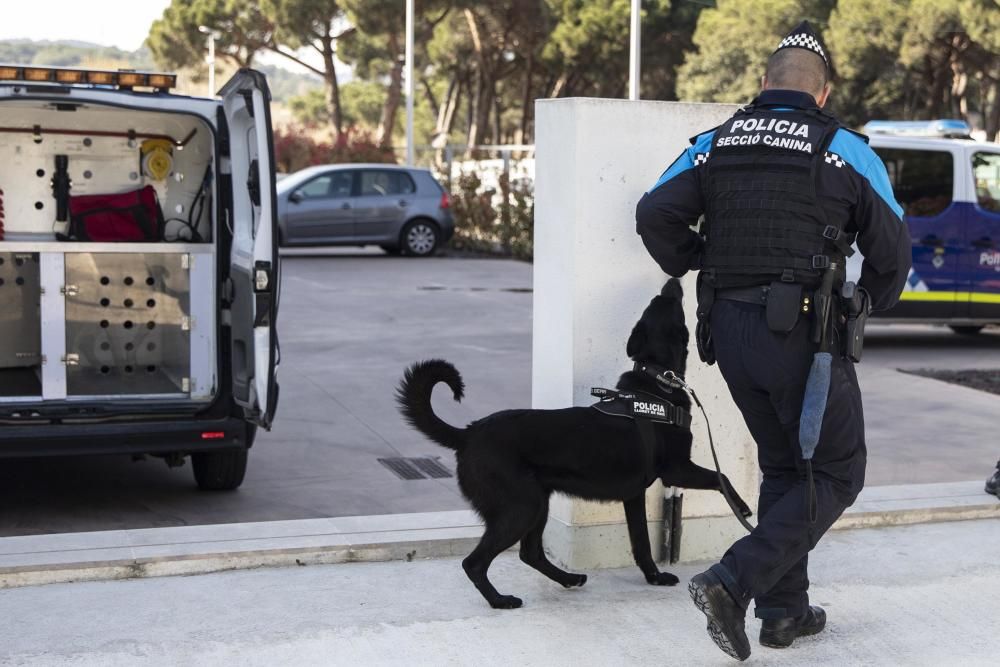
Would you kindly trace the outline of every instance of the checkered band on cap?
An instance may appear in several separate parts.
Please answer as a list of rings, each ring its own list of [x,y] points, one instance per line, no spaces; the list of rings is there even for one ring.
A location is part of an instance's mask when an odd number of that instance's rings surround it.
[[[827,63],[827,57],[822,47],[814,36],[803,33],[800,33],[787,36],[780,42],[778,49],[793,47],[804,48],[812,51],[821,57]]]
[[[831,67],[830,60],[825,50],[819,37],[807,20],[803,21],[784,37],[776,48],[775,52],[787,48],[800,48],[808,50],[820,56],[829,68]]]

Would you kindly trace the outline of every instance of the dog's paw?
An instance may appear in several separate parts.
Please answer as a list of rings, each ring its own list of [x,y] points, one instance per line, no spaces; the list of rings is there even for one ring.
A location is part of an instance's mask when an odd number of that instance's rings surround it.
[[[509,595],[502,595],[490,603],[494,609],[514,609],[522,607],[523,602],[520,598]]]
[[[673,586],[679,583],[678,577],[668,572],[660,572],[651,577],[647,576],[647,582],[653,585],[664,586]]]
[[[582,587],[586,583],[588,579],[586,574],[580,574],[576,575],[571,575],[562,585],[566,588]]]

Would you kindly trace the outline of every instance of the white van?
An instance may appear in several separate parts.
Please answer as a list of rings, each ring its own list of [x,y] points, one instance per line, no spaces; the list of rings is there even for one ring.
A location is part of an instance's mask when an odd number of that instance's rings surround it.
[[[175,466],[190,454],[197,483],[203,489],[233,489],[241,484],[257,427],[270,428],[279,394],[274,373],[279,355],[275,330],[279,282],[270,96],[264,76],[251,69],[240,70],[213,100],[170,94],[176,78],[169,74],[0,65],[0,457],[110,453],[152,454]]]
[[[899,304],[890,310],[874,314],[878,321],[935,323],[948,325],[958,333],[976,334],[989,324],[1000,324],[1000,144],[972,141],[969,128],[963,121],[939,120],[906,122],[873,121],[864,128],[870,139],[870,145],[885,163],[896,198],[903,209],[913,246],[913,267]],[[848,280],[856,280],[860,274],[861,257],[856,253],[848,262]]]

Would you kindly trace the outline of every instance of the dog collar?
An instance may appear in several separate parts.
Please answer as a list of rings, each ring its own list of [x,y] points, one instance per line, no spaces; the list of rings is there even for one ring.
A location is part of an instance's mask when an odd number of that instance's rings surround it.
[[[672,393],[674,389],[682,389],[687,390],[688,386],[682,377],[666,367],[656,364],[641,362],[635,362],[633,370],[644,374],[654,379],[660,388],[669,393]]]

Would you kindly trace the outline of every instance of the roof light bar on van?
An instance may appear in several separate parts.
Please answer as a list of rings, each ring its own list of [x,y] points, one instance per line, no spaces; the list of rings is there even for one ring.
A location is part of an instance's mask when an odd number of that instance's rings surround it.
[[[131,70],[97,70],[70,68],[58,68],[10,65],[0,65],[0,81],[53,82],[64,84],[85,84],[105,86],[117,86],[121,88],[147,87],[166,92],[170,89],[176,87],[177,74],[157,72],[143,72]]]
[[[971,134],[971,128],[965,121],[953,119],[941,119],[928,121],[870,121],[864,127],[864,133],[869,134],[877,134],[898,136],[921,137],[954,138],[969,138]]]

